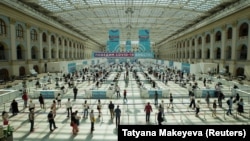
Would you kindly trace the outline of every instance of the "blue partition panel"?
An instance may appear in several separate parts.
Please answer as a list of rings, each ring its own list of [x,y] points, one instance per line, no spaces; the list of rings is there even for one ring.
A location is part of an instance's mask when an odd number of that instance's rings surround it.
[[[212,97],[216,97],[215,94],[215,90],[213,89],[204,89],[206,90],[202,90],[202,97],[205,98],[207,94],[208,91],[209,93],[211,98]]]
[[[54,91],[40,91],[40,94],[45,98],[50,99],[54,99],[55,98],[54,93]]]
[[[162,90],[152,90],[148,90],[149,98],[154,98],[155,96],[155,91],[157,91],[158,95],[158,98],[162,98]]]
[[[94,90],[92,92],[92,98],[97,99],[105,99],[106,97],[106,91]]]

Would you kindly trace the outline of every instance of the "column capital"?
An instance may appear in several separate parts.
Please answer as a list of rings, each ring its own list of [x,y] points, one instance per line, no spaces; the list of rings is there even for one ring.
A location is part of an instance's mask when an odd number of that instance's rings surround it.
[[[9,18],[10,24],[15,24],[16,23],[16,19],[12,18]]]
[[[233,21],[232,24],[233,27],[237,27],[238,23],[238,21]]]
[[[42,28],[38,28],[39,33],[42,33],[43,31],[43,29]]]
[[[26,29],[30,29],[31,27],[31,25],[27,23],[25,23]]]
[[[222,25],[221,28],[222,30],[226,30],[227,25],[225,24],[226,25]]]

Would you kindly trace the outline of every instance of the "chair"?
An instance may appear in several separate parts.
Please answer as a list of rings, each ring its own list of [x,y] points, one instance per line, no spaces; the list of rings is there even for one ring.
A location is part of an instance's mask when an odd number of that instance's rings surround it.
[[[30,70],[31,75],[36,77],[37,76],[37,72],[33,69]]]

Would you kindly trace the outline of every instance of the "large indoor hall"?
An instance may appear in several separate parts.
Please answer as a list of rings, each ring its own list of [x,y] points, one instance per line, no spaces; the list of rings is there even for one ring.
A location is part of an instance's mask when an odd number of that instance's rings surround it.
[[[250,47],[250,0],[0,0],[0,109],[2,116],[0,127],[0,141],[60,141],[64,140],[87,141],[110,141],[133,140],[121,132],[125,127],[145,130],[149,132],[160,127],[187,130],[189,126],[196,130],[203,128],[206,129],[215,125],[221,129],[249,131],[250,107]],[[195,138],[200,141],[205,138]]]

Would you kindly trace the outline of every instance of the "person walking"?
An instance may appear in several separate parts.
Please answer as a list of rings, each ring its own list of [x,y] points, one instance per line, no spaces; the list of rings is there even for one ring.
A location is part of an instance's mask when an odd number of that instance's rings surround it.
[[[46,108],[44,106],[44,99],[41,93],[39,97],[40,108],[42,109]]]
[[[212,116],[215,117],[216,117],[216,113],[217,105],[216,100],[214,100],[213,105],[213,109]]]
[[[77,134],[79,130],[78,129],[78,125],[76,116],[76,112],[72,112],[71,117],[71,124],[72,128],[72,132],[75,136]]]
[[[76,100],[77,96],[77,94],[78,90],[76,86],[73,88],[74,98],[74,102]]]
[[[90,115],[91,127],[90,131],[91,131],[92,134],[94,130],[95,117],[94,116],[94,110],[92,109],[89,115]]]
[[[53,115],[55,118],[56,114],[56,108],[57,110],[56,105],[56,101],[54,99],[53,102],[51,106],[51,110],[53,111]]]
[[[67,117],[69,117],[69,115],[72,115],[72,105],[69,97],[68,100],[66,103],[67,113],[68,113]]]
[[[194,110],[196,106],[195,101],[195,96],[191,96],[190,100],[190,104],[189,107],[192,108],[192,106]]]
[[[227,115],[230,115],[228,114],[232,115],[232,111],[231,113],[232,109],[233,103],[233,97],[231,96],[227,101],[228,106]]]
[[[171,92],[170,95],[169,99],[170,103],[169,102],[168,108],[170,108],[170,104],[171,105],[173,109],[173,97]]]
[[[61,94],[59,92],[56,98],[58,107],[60,106],[61,108]]]
[[[114,105],[111,100],[110,103],[108,107],[109,107],[110,115],[112,120],[114,117]]]
[[[159,107],[159,110],[157,116],[158,125],[162,125],[163,119],[162,111]]]
[[[240,116],[243,112],[244,114],[244,105],[243,98],[240,98],[239,102],[237,104],[237,111],[239,114]]]
[[[115,112],[116,120],[116,127],[117,129],[118,125],[120,125],[120,121],[121,111],[119,107],[119,105],[117,105],[117,107],[114,112]]]
[[[87,101],[86,99],[83,105],[83,114],[84,112],[83,118],[87,118],[88,117],[88,113],[89,105],[88,106]]]
[[[151,106],[150,103],[151,102],[148,102],[144,109],[144,110],[146,113],[146,122],[148,123],[150,120],[150,113],[153,111]]]
[[[9,116],[8,112],[4,111],[3,110],[2,115],[3,125],[8,125],[9,123]]]
[[[14,99],[11,104],[11,109],[13,116],[18,114],[16,113],[19,113],[18,104],[15,100],[16,99]]]
[[[49,122],[49,127],[51,132],[58,127],[55,125],[54,117],[52,109],[51,108],[50,112],[49,112],[47,117]],[[52,129],[52,125],[54,128],[55,129]]]
[[[196,117],[200,116],[199,115],[200,109],[200,100],[197,100],[197,102],[195,106],[196,110]]]
[[[33,109],[31,110],[30,110],[29,114],[30,128],[30,132],[33,132],[34,130],[34,120],[35,118],[34,113],[34,109]]]
[[[98,99],[97,109],[99,114],[98,117],[100,118],[101,117],[101,113],[102,105],[100,99]]]

